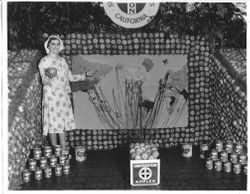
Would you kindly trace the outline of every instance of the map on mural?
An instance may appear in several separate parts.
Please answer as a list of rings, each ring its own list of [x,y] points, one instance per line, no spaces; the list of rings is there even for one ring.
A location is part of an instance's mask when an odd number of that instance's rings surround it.
[[[113,69],[113,67],[109,65],[100,63],[101,62],[93,62],[89,61],[82,55],[75,55],[72,60],[73,66],[72,73],[81,73],[87,71],[92,71],[95,73],[95,77],[99,80],[107,74]]]
[[[158,118],[158,123],[155,127],[183,127],[187,126],[188,120],[188,107],[186,101],[186,97],[182,96],[181,92],[188,89],[188,80],[187,55],[139,55],[135,56],[127,55],[116,55],[112,56],[96,55],[75,55],[72,59],[72,73],[81,73],[85,71],[93,71],[95,74],[95,82],[91,85],[101,89],[107,101],[110,105],[110,108],[114,108],[112,104],[114,100],[114,92],[119,95],[125,94],[125,80],[142,81],[142,95],[147,104],[153,104],[159,87],[159,80],[165,76],[168,72],[168,84],[171,85],[165,96],[166,100],[163,101],[161,110],[159,109],[161,117]],[[77,128],[101,129],[105,128],[98,117],[98,113],[90,102],[90,96],[86,93],[87,89],[91,89],[90,85],[81,85],[81,83],[74,83],[82,86],[75,90],[73,88],[73,99],[74,103]],[[120,83],[121,90],[117,90],[118,83]],[[179,110],[183,109],[184,114],[180,115]],[[173,115],[179,115],[172,118],[170,117],[170,113]],[[174,109],[174,105],[179,106]],[[167,121],[165,119],[169,117]]]

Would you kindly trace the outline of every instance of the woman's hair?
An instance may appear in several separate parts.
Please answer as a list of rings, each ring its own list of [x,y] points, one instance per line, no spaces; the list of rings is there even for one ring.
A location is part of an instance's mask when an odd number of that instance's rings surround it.
[[[52,37],[48,40],[47,47],[49,47],[49,43],[50,44],[52,40],[58,40],[60,45],[60,40],[59,42],[58,38],[54,37]]]

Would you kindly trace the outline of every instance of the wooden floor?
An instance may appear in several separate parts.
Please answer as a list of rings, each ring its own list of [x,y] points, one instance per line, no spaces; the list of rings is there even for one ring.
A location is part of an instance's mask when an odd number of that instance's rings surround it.
[[[182,157],[180,148],[176,148],[160,150],[160,159],[161,163],[160,184],[156,186],[131,186],[130,183],[129,154],[127,149],[121,148],[110,151],[87,151],[87,160],[81,163],[74,160],[74,154],[71,163],[71,173],[68,175],[63,175],[59,177],[53,176],[49,179],[44,178],[38,181],[31,177],[31,182],[20,185],[19,190],[135,190],[139,189],[148,190],[247,190],[247,176],[242,173],[237,175],[232,172],[228,173],[222,171],[218,172],[214,170],[207,170],[205,166],[205,160],[199,159],[199,150],[195,147],[193,151],[193,157],[189,158],[189,159]]]

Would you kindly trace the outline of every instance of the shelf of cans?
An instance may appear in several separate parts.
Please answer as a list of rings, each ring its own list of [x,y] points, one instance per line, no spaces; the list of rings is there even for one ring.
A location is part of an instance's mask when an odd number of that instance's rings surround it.
[[[21,84],[27,79],[27,74],[31,75],[31,71],[38,71],[36,65],[40,57],[40,52],[37,50],[26,50],[24,49],[17,52],[13,51],[8,51],[8,89],[9,87],[8,94],[9,100],[12,101],[16,94],[18,88],[23,86],[26,87],[25,84]],[[25,91],[25,88],[22,89]]]
[[[201,144],[200,147],[200,158],[206,160],[206,167],[208,170],[223,171],[227,173],[233,172],[234,174],[238,174],[243,173],[247,176],[247,154],[245,145],[241,143],[225,142],[224,142],[220,140],[216,140],[214,144]]]
[[[8,127],[9,131],[8,148],[8,169],[9,189],[16,189],[22,182],[22,170],[19,166],[24,166],[29,156],[31,147],[45,145],[45,140],[42,135],[41,126],[41,94],[42,90],[41,86],[40,77],[37,67],[38,62],[42,56],[39,50],[31,50],[23,49],[16,51],[8,51],[8,106],[9,110],[8,115]]]
[[[43,177],[43,172],[46,179],[51,178],[53,175],[58,176],[62,176],[62,174],[67,175],[70,173],[70,160],[72,157],[69,153],[69,148],[63,149],[62,150],[62,146],[58,145],[53,147],[49,146],[46,146],[42,148],[36,146],[33,150],[33,158],[28,159],[28,168],[23,171],[23,181],[27,183],[31,180],[32,174],[34,175],[34,179],[37,180],[41,180]]]
[[[246,84],[246,49],[241,49],[227,48],[223,48],[219,50],[219,53],[227,63],[227,68],[230,68],[231,74],[233,76],[237,79],[242,83],[244,83],[244,88]]]
[[[235,76],[229,73],[230,71],[227,64],[221,61],[213,56],[214,67],[212,76],[214,85],[212,92],[211,99],[211,110],[213,110],[213,120],[214,130],[211,135],[212,139],[221,139],[228,140],[234,142],[238,142],[247,143],[247,96],[245,91],[237,84]],[[241,52],[236,52],[240,55]]]

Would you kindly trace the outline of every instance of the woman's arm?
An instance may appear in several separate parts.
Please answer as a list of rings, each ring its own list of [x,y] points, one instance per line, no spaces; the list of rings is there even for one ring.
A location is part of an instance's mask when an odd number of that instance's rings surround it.
[[[72,74],[72,72],[69,68],[67,63],[66,62],[65,60],[66,65],[67,69],[67,73],[69,81],[74,82],[81,81],[85,80],[86,77],[85,72],[81,74]]]
[[[42,81],[43,85],[50,85],[50,83],[51,79],[47,76],[45,72],[48,67],[47,62],[46,64],[46,59],[44,58],[42,58],[38,66]]]

